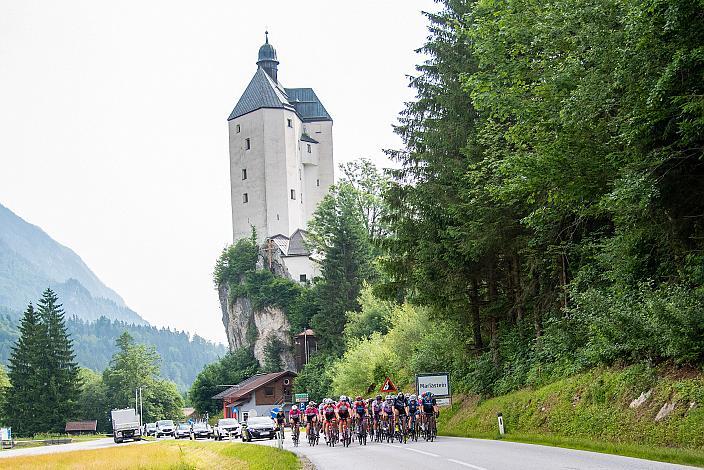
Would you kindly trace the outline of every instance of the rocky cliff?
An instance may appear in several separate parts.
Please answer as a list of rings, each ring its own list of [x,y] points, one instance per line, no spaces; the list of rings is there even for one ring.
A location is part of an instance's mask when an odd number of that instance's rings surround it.
[[[265,361],[265,347],[272,341],[278,341],[282,346],[281,359],[284,369],[295,370],[295,364],[292,350],[291,327],[287,315],[281,308],[274,306],[266,306],[260,309],[255,309],[247,297],[232,297],[227,285],[221,284],[218,290],[223,322],[231,351],[244,347],[253,350],[256,359],[263,365]],[[257,266],[258,269],[268,268],[278,276],[291,278],[278,255],[272,256],[271,260],[261,252]]]

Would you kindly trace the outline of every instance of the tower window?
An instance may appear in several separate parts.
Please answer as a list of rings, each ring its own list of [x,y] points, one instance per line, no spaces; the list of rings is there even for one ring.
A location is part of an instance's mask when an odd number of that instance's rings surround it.
[[[292,123],[292,119],[287,119],[287,125],[290,129],[291,128],[293,127]]]
[[[236,133],[240,133],[241,129],[241,128],[240,124],[237,124],[236,127]]]
[[[247,171],[246,169],[242,169],[242,180],[246,180],[247,178]]]
[[[316,181],[316,186],[320,187],[318,186],[320,186],[320,181],[318,178]]]
[[[290,196],[293,201],[294,199],[295,201],[296,197],[295,189],[291,189],[290,192]]]
[[[307,144],[307,152],[310,153],[312,152],[311,145],[309,144]]]
[[[243,193],[243,198],[242,196],[243,202],[244,203],[248,203],[248,193]]]
[[[299,277],[300,282],[305,283],[307,280],[307,275],[305,274],[300,274]]]
[[[250,150],[251,148],[251,143],[250,138],[246,138],[245,141],[245,150]]]

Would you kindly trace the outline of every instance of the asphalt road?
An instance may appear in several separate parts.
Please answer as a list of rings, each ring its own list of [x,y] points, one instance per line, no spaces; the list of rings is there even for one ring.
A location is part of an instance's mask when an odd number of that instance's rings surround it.
[[[4,450],[0,451],[0,458],[41,455],[63,452],[98,449],[118,446],[133,445],[142,445],[151,441],[144,441],[134,442],[130,441],[120,444],[115,444],[112,437],[108,438],[104,438],[67,444],[42,446],[26,448],[19,448],[8,450]]]
[[[366,447],[354,443],[347,449],[338,444],[334,449],[322,444],[310,448],[302,432],[300,447],[294,448],[288,433],[283,447],[306,457],[320,470],[351,470],[385,468],[391,469],[436,470],[658,470],[695,469],[691,467],[597,453],[544,446],[500,441],[443,437],[431,443],[423,441],[405,444],[368,443]],[[133,445],[143,445],[152,441],[130,442],[115,444],[111,438],[106,438],[69,444],[0,451],[0,458],[7,457],[35,455]],[[265,440],[255,442],[262,445],[277,446],[277,440]]]
[[[322,444],[310,448],[302,432],[300,447],[294,448],[288,433],[284,444],[285,448],[306,457],[320,470],[356,470],[367,468],[449,470],[633,470],[660,470],[691,469],[695,467],[683,466],[619,456],[553,447],[489,440],[441,437],[433,443],[422,441],[405,444],[368,443],[366,447],[353,443],[348,449],[338,445],[332,448]],[[276,441],[258,441],[262,444],[277,446]]]

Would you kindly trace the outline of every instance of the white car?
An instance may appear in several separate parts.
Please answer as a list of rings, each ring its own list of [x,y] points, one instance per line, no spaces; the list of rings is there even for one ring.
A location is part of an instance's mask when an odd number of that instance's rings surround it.
[[[240,423],[234,418],[219,419],[217,426],[213,430],[213,436],[215,440],[220,440],[232,438],[237,438],[241,436],[242,427]]]
[[[191,432],[191,426],[187,423],[179,423],[176,427],[174,433],[174,439],[189,439]]]
[[[160,420],[156,422],[156,432],[155,434],[157,438],[164,436],[174,436],[175,426],[173,420]]]

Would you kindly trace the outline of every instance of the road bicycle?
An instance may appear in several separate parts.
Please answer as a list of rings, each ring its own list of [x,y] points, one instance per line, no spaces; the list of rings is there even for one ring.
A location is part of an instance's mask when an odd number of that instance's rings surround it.
[[[418,423],[417,414],[414,413],[410,418],[408,433],[408,434],[412,441],[417,442],[418,438]]]
[[[352,438],[351,437],[351,431],[349,423],[349,418],[342,420],[342,429],[343,427],[342,434],[342,443],[344,447],[348,447],[351,443]]]
[[[399,415],[398,419],[396,419],[396,427],[394,431],[395,436],[399,443],[407,443],[407,434],[406,419],[406,415]]]
[[[285,428],[284,424],[280,424],[278,427],[276,435],[277,437],[277,442],[279,449],[283,448],[283,444],[285,436],[284,428]]]
[[[317,423],[315,422],[308,425],[306,431],[307,440],[310,446],[315,446],[318,442],[319,436]]]
[[[333,447],[335,446],[339,439],[339,432],[337,422],[337,420],[332,420],[327,423],[327,428],[326,435],[327,445]]]
[[[300,435],[300,428],[298,423],[294,422],[291,423],[292,431],[292,439],[294,446],[294,447],[298,447]]]
[[[355,428],[357,437],[360,445],[366,445],[367,441],[367,418],[368,417],[364,416],[360,419],[359,417],[355,419],[356,423]]]
[[[437,434],[437,430],[435,420],[435,413],[433,412],[431,413],[425,413],[424,428],[424,437],[426,441],[433,442]]]

